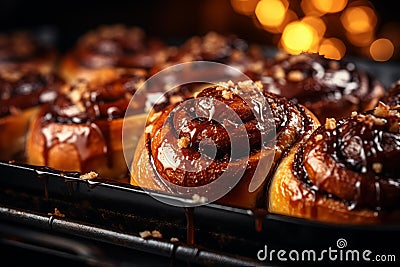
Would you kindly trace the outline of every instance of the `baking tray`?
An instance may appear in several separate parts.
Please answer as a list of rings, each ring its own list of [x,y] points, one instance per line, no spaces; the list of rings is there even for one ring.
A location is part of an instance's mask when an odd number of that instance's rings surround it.
[[[255,215],[253,211],[213,204],[209,204],[189,209],[169,205],[156,200],[140,188],[127,184],[104,180],[92,181],[79,179],[79,173],[58,171],[47,167],[41,167],[11,162],[0,162],[0,223],[17,224],[39,229],[51,234],[61,234],[121,247],[127,249],[173,260],[203,266],[281,266],[286,265],[276,259],[261,261],[257,259],[257,253],[264,248],[292,250],[312,249],[317,250],[335,248],[339,239],[345,239],[349,248],[363,250],[368,249],[377,254],[394,255],[400,261],[400,254],[396,245],[400,235],[400,225],[360,226],[328,224],[274,214]],[[139,233],[146,230],[158,230],[164,238],[142,239]],[[53,213],[56,207],[65,218]],[[160,193],[159,197],[171,198],[171,196]],[[171,238],[178,238],[177,242],[171,242]],[[194,243],[191,238],[186,241],[194,233]],[[327,263],[338,264],[327,259]],[[262,228],[257,230],[257,223]],[[95,258],[87,256],[89,260]]]

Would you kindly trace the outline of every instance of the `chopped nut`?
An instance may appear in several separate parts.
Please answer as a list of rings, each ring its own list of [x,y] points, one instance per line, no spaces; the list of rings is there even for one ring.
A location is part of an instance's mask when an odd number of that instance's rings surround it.
[[[256,81],[255,84],[260,90],[260,92],[263,88],[263,83],[262,85],[261,81]]]
[[[318,141],[322,140],[323,138],[324,137],[320,134],[318,134],[315,136],[315,140]]]
[[[385,119],[380,118],[372,117],[373,123],[378,126],[380,126],[385,125],[386,121]]]
[[[351,113],[351,117],[354,117],[358,115],[358,112],[354,111]]]
[[[65,214],[63,214],[57,209],[59,208],[54,208],[54,213],[48,213],[48,215],[53,216],[61,217],[64,218],[65,216]]]
[[[175,243],[179,242],[179,239],[174,237],[171,237],[170,240],[170,242]]]
[[[244,92],[253,92],[255,88],[254,82],[252,81],[242,81],[238,82],[238,87]]]
[[[325,128],[329,130],[334,130],[336,127],[336,120],[333,118],[328,118],[326,119]]]
[[[336,70],[338,70],[340,66],[338,61],[333,60],[332,59],[329,63],[330,68]]]
[[[285,78],[285,74],[286,76],[284,69],[280,66],[278,65],[274,67],[273,72],[274,72],[273,74],[274,78],[278,79],[282,79]]]
[[[304,78],[304,76],[302,72],[297,70],[293,71],[290,71],[288,74],[288,80],[292,81],[293,82],[298,82],[303,80]]]
[[[376,172],[374,173],[379,173],[377,174],[381,173],[383,166],[381,163],[373,163],[372,165],[372,169]]]
[[[283,51],[279,51],[275,56],[275,59],[279,61],[280,60],[284,60],[288,58],[289,56],[289,54]]]
[[[151,233],[152,237],[155,238],[162,238],[163,237],[161,233],[159,231],[155,230],[154,229]]]
[[[180,137],[182,138],[178,139],[178,147],[181,148],[186,148],[188,147],[190,143],[190,139],[187,137]]]
[[[152,233],[150,231],[146,230],[147,231],[143,231],[138,234],[143,238],[146,239],[150,237],[152,237]]]
[[[234,50],[234,52],[233,50],[230,57],[232,61],[238,61],[243,58],[244,58],[244,54],[243,52],[238,50]]]
[[[98,173],[97,173],[93,171],[89,171],[91,172],[80,175],[80,178],[84,180],[90,180],[98,177]]]
[[[145,133],[151,133],[153,129],[153,125],[152,124],[148,125],[145,129]]]
[[[388,106],[381,102],[380,101],[378,105],[374,110],[374,115],[376,116],[385,118],[388,117],[390,109],[389,106]]]
[[[223,98],[229,100],[227,99],[232,99],[233,95],[233,94],[232,92],[228,90],[224,90],[223,92],[222,90],[222,96]]]
[[[249,70],[253,72],[258,73],[262,72],[263,70],[264,65],[262,61],[258,61],[254,63],[250,63],[248,69],[249,67]]]
[[[69,95],[70,100],[71,98],[72,103],[76,103],[80,101],[81,97],[81,95],[79,91],[77,90],[73,90]]]
[[[229,80],[227,83],[228,87],[234,87],[235,84],[234,84],[232,80]]]

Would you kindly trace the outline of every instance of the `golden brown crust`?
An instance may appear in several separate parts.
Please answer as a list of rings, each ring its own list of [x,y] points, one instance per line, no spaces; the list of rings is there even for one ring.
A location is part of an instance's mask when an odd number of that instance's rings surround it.
[[[271,213],[279,214],[329,223],[352,224],[376,224],[379,220],[374,211],[366,209],[358,211],[353,211],[349,209],[348,205],[344,203],[325,196],[321,196],[316,199],[313,191],[305,186],[297,179],[293,173],[292,168],[294,157],[298,149],[298,147],[291,151],[289,155],[282,161],[273,176],[268,193],[268,211]]]
[[[397,107],[390,107],[381,103],[375,109],[359,114],[355,113],[350,117],[337,120],[327,119],[325,124],[316,129],[303,144],[298,144],[280,164],[273,176],[269,190],[267,207],[269,212],[329,223],[352,224],[385,224],[398,223],[400,219],[398,178],[399,168],[397,158],[400,153],[399,132],[399,122],[400,114]]]
[[[55,122],[48,124],[45,129],[47,130],[46,134],[55,138],[61,134],[65,136],[74,136],[78,139],[71,143],[65,142],[60,142],[53,145],[49,148],[45,145],[46,140],[43,134],[42,116],[36,116],[31,124],[27,139],[27,162],[34,165],[47,166],[60,170],[67,171],[75,171],[84,173],[94,170],[103,178],[118,179],[127,179],[127,166],[123,152],[122,129],[124,126],[131,133],[131,141],[126,143],[133,147],[124,147],[131,150],[136,144],[138,138],[141,134],[145,119],[145,115],[137,115],[128,120],[120,119],[112,120],[108,122],[109,140],[111,141],[108,145],[101,133],[93,129],[90,125],[84,124],[63,124]],[[81,136],[78,132],[90,131],[90,136]],[[110,150],[107,154],[103,152],[104,147]],[[86,145],[77,145],[84,143]]]
[[[27,163],[35,165],[43,165],[66,171],[75,171],[84,173],[92,171],[96,171],[101,178],[118,179],[128,179],[128,169],[124,155],[124,149],[129,149],[135,145],[142,131],[145,120],[144,111],[146,95],[141,98],[140,106],[131,109],[136,113],[128,119],[123,118],[133,95],[144,80],[142,73],[134,73],[124,70],[115,69],[115,70],[103,70],[91,81],[81,80],[74,83],[68,83],[62,88],[54,101],[50,104],[43,106],[38,114],[30,125],[26,149],[27,153]],[[123,129],[129,133],[129,142],[123,142]]]
[[[137,146],[131,166],[131,184],[149,189],[170,192],[170,188],[159,179],[158,174],[172,183],[179,183],[184,186],[204,185],[216,179],[228,168],[228,163],[224,162],[225,158],[225,141],[229,142],[222,129],[214,130],[215,125],[211,125],[206,121],[197,121],[188,124],[188,131],[206,135],[209,131],[218,148],[216,157],[210,165],[213,171],[202,170],[194,174],[183,169],[182,170],[171,170],[169,166],[159,162],[158,156],[164,142],[169,142],[171,148],[176,152],[168,155],[173,158],[181,153],[188,153],[192,154],[197,153],[196,142],[205,136],[197,137],[185,135],[174,137],[167,135],[176,131],[176,127],[166,122],[166,118],[175,107],[171,105],[156,116],[155,120],[151,118]],[[300,141],[319,125],[317,118],[308,110],[300,105],[295,105],[281,97],[265,92],[265,97],[272,110],[272,118],[267,118],[277,125],[276,143],[273,149],[269,148],[261,150],[257,144],[257,131],[249,135],[250,143],[253,147],[252,153],[243,161],[239,161],[240,167],[233,163],[229,163],[233,168],[244,168],[244,172],[237,184],[227,194],[216,201],[216,203],[231,206],[245,208],[258,208],[264,201],[265,191],[274,167],[296,142]],[[228,82],[225,86],[229,89],[212,86],[204,89],[195,97],[211,97],[228,105],[240,115],[249,132],[254,131],[252,127],[254,121],[251,117],[251,111],[236,94],[250,85],[244,82],[237,85]],[[256,168],[267,168],[268,164],[272,164],[272,170],[265,176],[257,178]],[[171,115],[181,121],[190,121],[183,115]],[[261,157],[269,160],[265,166],[258,166]],[[259,180],[258,187],[254,186],[254,177]],[[160,136],[160,129],[166,132]],[[171,175],[177,171],[177,175]],[[173,152],[169,149],[168,154]]]
[[[24,156],[26,133],[28,130],[29,124],[32,118],[38,111],[40,107],[33,107],[28,109],[21,111],[17,114],[11,115],[4,117],[0,117],[0,160],[22,160]]]
[[[104,74],[106,76],[113,75],[119,68],[122,72],[122,68],[111,66],[107,66],[96,68],[91,68],[80,65],[74,56],[72,52],[69,52],[64,55],[60,62],[58,70],[59,75],[64,79],[69,82],[73,82],[80,79],[91,81],[96,80],[100,78],[104,78]],[[133,73],[134,72],[146,73],[145,69],[137,68],[123,68],[124,71]]]

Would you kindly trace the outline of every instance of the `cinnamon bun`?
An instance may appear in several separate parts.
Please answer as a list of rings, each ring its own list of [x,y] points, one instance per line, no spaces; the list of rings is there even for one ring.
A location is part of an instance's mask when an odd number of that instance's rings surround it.
[[[400,105],[400,80],[398,80],[398,81],[391,84],[385,94],[381,99],[382,102],[390,106],[394,106],[395,107]]]
[[[160,40],[148,37],[142,28],[134,26],[128,26],[121,24],[114,24],[112,25],[103,25],[86,33],[80,37],[75,45],[62,59],[59,70],[61,76],[70,81],[76,79],[82,78],[90,80],[95,76],[99,76],[97,72],[106,69],[120,68],[131,69],[143,69],[148,70],[166,61],[168,51],[168,47]]]
[[[279,53],[273,61],[268,63],[268,66],[260,73],[249,73],[250,77],[255,80],[260,80],[266,90],[283,96],[304,105],[316,115],[320,121],[325,121],[326,118],[332,117],[338,119],[349,116],[354,111],[360,112],[372,109],[376,106],[379,100],[383,95],[385,90],[381,82],[375,78],[372,74],[366,72],[354,62],[342,60],[333,60],[325,58],[321,55],[314,53],[302,53],[298,55],[291,55],[284,53]]]
[[[23,161],[25,156],[25,141],[29,123],[43,104],[54,100],[60,87],[62,86],[63,82],[58,76],[52,73],[42,73],[27,66],[22,66],[0,65],[0,160],[14,160]]]
[[[28,164],[43,165],[66,171],[75,171],[84,173],[94,171],[98,173],[101,178],[122,179],[127,177],[127,166],[123,155],[122,132],[123,123],[128,127],[132,128],[132,132],[138,131],[135,126],[145,119],[143,108],[146,103],[146,98],[140,103],[144,106],[139,106],[135,108],[136,115],[129,120],[124,120],[125,113],[132,96],[145,79],[144,74],[139,72],[117,70],[111,71],[105,70],[99,78],[91,81],[79,80],[73,83],[69,83],[64,86],[57,97],[51,104],[45,105],[34,119],[30,125],[26,147]],[[133,134],[131,145],[135,144],[135,138]]]
[[[358,224],[398,223],[400,219],[400,206],[399,165],[397,161],[400,155],[399,110],[380,103],[375,109],[362,113],[354,112],[352,116],[335,121],[335,119],[327,119],[325,124],[316,129],[304,145],[292,150],[289,154],[281,163],[274,174],[269,191],[268,208],[270,212],[303,218],[327,223]]]
[[[168,106],[150,117],[145,130],[137,146],[132,164],[131,179],[131,184],[140,186],[144,188],[171,193],[168,183],[186,188],[204,186],[218,180],[229,168],[233,168],[233,173],[243,172],[236,186],[225,195],[218,199],[217,202],[226,205],[245,208],[256,208],[264,202],[266,186],[275,166],[291,148],[295,143],[301,140],[320,124],[310,111],[300,105],[294,104],[282,97],[258,89],[265,100],[264,104],[270,106],[271,113],[266,122],[270,127],[261,127],[258,115],[264,111],[253,107],[241,97],[243,93],[247,93],[254,83],[250,80],[236,83],[231,82],[223,83],[219,85],[212,85],[202,90],[192,99],[192,105],[185,101]],[[251,184],[261,157],[266,157],[271,155],[269,163],[272,170],[259,179],[258,187],[250,190]],[[234,116],[238,116],[246,129],[244,133],[239,133],[237,124],[232,122]],[[263,135],[268,136],[267,140],[274,140],[272,147],[263,147],[265,143],[261,140]],[[240,149],[234,154],[232,146],[245,147],[247,141],[249,145],[249,150]],[[215,145],[215,151],[211,153],[206,147]],[[213,112],[208,113],[203,110],[207,108]],[[222,112],[220,107],[215,103],[222,103]],[[234,113],[224,111],[225,107]],[[217,119],[222,113],[222,120]],[[267,153],[260,152],[266,148]],[[276,132],[271,130],[275,126]],[[205,104],[204,99],[208,99]]]

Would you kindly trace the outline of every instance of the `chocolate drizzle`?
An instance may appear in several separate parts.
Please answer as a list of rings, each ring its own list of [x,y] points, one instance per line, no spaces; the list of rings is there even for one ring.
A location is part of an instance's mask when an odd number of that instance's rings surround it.
[[[44,74],[31,69],[9,67],[7,68],[0,68],[0,117],[10,115],[24,109],[36,106],[44,103],[53,101],[56,97],[58,90],[64,82],[56,75],[52,73]]]
[[[168,50],[162,41],[146,37],[145,33],[140,27],[128,27],[118,24],[114,25],[103,26],[87,33],[80,38],[73,52],[74,57],[82,66],[90,68],[113,67],[136,68],[142,68],[149,69],[158,64],[160,64],[166,60]]]
[[[397,82],[392,84],[384,96],[381,100],[384,103],[390,106],[399,106],[400,104],[400,81]]]
[[[249,76],[256,80],[260,80],[266,90],[283,96],[304,105],[314,113],[320,121],[324,121],[328,116],[336,118],[342,118],[350,115],[352,111],[364,111],[373,108],[384,93],[383,85],[370,74],[362,70],[352,62],[332,60],[327,59],[317,54],[307,53],[303,53],[299,55],[286,55],[282,57],[277,57],[275,61],[270,62],[267,67],[259,73],[250,73]]]
[[[133,74],[125,73],[104,83],[94,82],[89,82],[81,80],[74,84],[65,86],[61,89],[60,93],[53,103],[46,105],[41,112],[41,131],[45,141],[44,143],[43,156],[46,166],[48,163],[50,150],[55,146],[61,144],[74,146],[78,152],[83,172],[90,171],[85,169],[86,164],[94,157],[102,155],[107,159],[108,168],[111,168],[113,163],[110,132],[110,121],[123,118],[131,98],[138,87],[142,84],[144,80],[143,76]],[[143,112],[145,106],[141,106],[136,109],[138,113]],[[145,100],[141,104],[145,105]]]
[[[228,164],[237,164],[237,168],[247,167],[249,172],[253,172],[258,161],[258,153],[262,146],[260,129],[258,125],[257,101],[253,101],[254,106],[250,107],[239,95],[239,91],[245,91],[250,81],[235,84],[230,82],[220,86],[211,86],[202,90],[194,99],[194,105],[188,105],[184,102],[169,106],[151,118],[147,126],[146,143],[150,153],[150,162],[153,162],[155,170],[165,179],[174,184],[188,187],[205,185],[217,179],[227,168]],[[272,116],[268,117],[267,125],[274,124],[276,129],[276,135],[272,136],[269,130],[272,128],[264,128],[263,133],[268,140],[275,139],[274,151],[275,149],[274,164],[276,164],[284,154],[306,131],[310,131],[314,127],[314,122],[300,105],[291,103],[287,99],[262,90],[263,96],[271,108]],[[237,141],[244,140],[249,141],[250,151],[239,151],[235,154],[231,154],[231,139],[233,135]],[[215,103],[224,103],[224,107],[234,111],[243,123],[246,129],[244,138],[240,138],[243,133],[237,132],[237,126],[233,119],[233,115],[226,113],[225,109]],[[222,114],[224,118],[223,122],[213,119]],[[201,171],[188,171],[186,170],[198,166]],[[236,159],[237,163],[228,162],[230,158]],[[253,158],[249,161],[242,160],[248,157]]]
[[[335,128],[322,126],[313,133],[304,147],[296,154],[293,168],[295,175],[311,189],[315,197],[322,195],[343,201],[351,209],[367,208],[375,211],[390,210],[399,206],[400,196],[400,168],[396,160],[400,157],[399,114],[398,109],[391,109],[387,106],[381,104],[374,110],[339,120]]]

